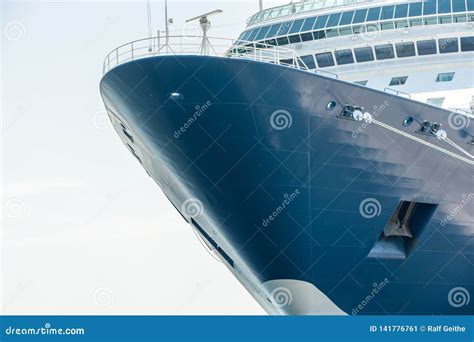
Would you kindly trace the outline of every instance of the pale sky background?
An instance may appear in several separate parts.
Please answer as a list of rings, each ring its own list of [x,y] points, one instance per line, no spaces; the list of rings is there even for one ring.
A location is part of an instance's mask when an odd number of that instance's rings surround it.
[[[104,116],[104,108],[99,92],[103,58],[107,52],[124,43],[147,36],[146,1],[122,2],[67,1],[61,2],[1,0],[1,23],[0,73],[2,125],[1,136],[2,207],[1,214],[1,306],[3,314],[265,314],[261,308],[225,267],[210,256],[158,187],[126,150]],[[174,18],[173,31],[186,30],[185,19],[219,8],[225,12],[212,18],[211,35],[235,38],[244,29],[247,18],[258,10],[258,1],[181,1],[169,0],[169,16]],[[164,29],[163,1],[153,1],[152,6],[153,30]],[[265,1],[265,8],[290,1]]]

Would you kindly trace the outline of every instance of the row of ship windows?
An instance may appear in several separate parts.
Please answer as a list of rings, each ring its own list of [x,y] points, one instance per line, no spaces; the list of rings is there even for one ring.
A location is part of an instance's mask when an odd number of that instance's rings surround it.
[[[460,38],[460,43],[458,37],[439,39],[437,43],[436,39],[422,40],[416,42],[405,42],[393,44],[384,44],[359,48],[338,50],[334,51],[334,57],[332,52],[326,52],[302,56],[299,56],[301,60],[308,69],[315,69],[317,64],[318,68],[323,68],[338,65],[345,65],[357,62],[360,63],[378,60],[383,60],[392,59],[396,57],[400,58],[429,55],[440,53],[442,54],[447,53],[459,52],[459,47],[464,52],[474,51],[474,36]],[[284,64],[293,64],[293,60],[281,60],[280,62]]]
[[[355,34],[368,33],[372,35],[377,31],[399,29],[420,26],[468,22],[474,22],[474,14],[470,13],[464,13],[464,14],[444,16],[436,16],[425,18],[419,18],[407,20],[389,21],[378,23],[350,26],[346,26],[338,28],[333,28],[293,34],[285,35],[280,37],[274,37],[274,35],[266,34],[264,38],[260,37],[260,33],[254,38],[244,39],[244,37],[237,41],[237,45],[242,45],[251,42],[264,43],[268,45],[277,45],[279,46],[308,41],[330,38]],[[276,34],[279,36],[282,34]]]
[[[438,83],[441,82],[449,82],[453,80],[455,75],[455,72],[450,72],[446,73],[439,73],[434,81]],[[398,86],[406,84],[407,80],[408,80],[408,76],[400,76],[396,77],[393,77],[390,81],[388,85],[389,86]],[[363,80],[365,81],[358,81],[354,82],[354,83],[365,86],[368,82],[368,80]]]
[[[274,37],[294,34],[327,28],[334,28],[340,26],[359,24],[366,22],[375,22],[382,20],[405,19],[400,22],[406,23],[408,18],[427,16],[432,16],[438,14],[460,13],[468,11],[474,11],[474,0],[451,0],[441,0],[436,3],[436,0],[428,0],[423,2],[407,3],[358,10],[306,18],[299,19],[251,29],[243,32],[238,40],[247,41],[257,41]],[[454,15],[453,19],[451,15],[446,15],[444,21],[453,20],[463,20],[463,15]]]

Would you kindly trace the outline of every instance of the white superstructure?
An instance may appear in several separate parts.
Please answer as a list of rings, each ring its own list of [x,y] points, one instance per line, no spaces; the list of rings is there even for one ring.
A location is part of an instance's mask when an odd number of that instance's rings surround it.
[[[472,112],[474,107],[474,0],[379,1],[343,0],[310,0],[263,10],[251,17],[247,28],[239,38],[238,45],[255,47],[278,46],[294,50],[308,69],[327,72],[335,77],[377,89],[395,93],[448,109]]]

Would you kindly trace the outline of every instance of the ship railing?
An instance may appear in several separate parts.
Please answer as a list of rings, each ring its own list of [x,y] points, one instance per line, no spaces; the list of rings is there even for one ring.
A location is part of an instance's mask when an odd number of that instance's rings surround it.
[[[387,87],[383,89],[385,90],[383,91],[388,92],[394,94],[398,96],[402,96],[411,99],[411,94],[398,90],[391,88]]]
[[[103,72],[104,74],[113,68],[127,62],[153,56],[164,55],[207,55],[254,60],[287,66],[304,70],[309,70],[305,64],[293,50],[266,44],[257,44],[240,41],[239,45],[235,45],[235,41],[231,39],[215,37],[208,37],[185,35],[178,35],[165,37],[161,36],[141,39],[124,44],[109,52],[105,58],[103,65]]]

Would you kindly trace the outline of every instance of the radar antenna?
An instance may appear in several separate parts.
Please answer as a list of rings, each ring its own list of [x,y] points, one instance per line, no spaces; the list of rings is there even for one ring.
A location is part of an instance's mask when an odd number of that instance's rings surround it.
[[[200,47],[200,53],[203,54],[207,54],[209,53],[209,49],[211,45],[208,38],[207,33],[211,26],[211,22],[208,18],[209,16],[221,13],[224,11],[218,9],[186,20],[186,23],[193,21],[198,20],[203,33],[202,40]]]

